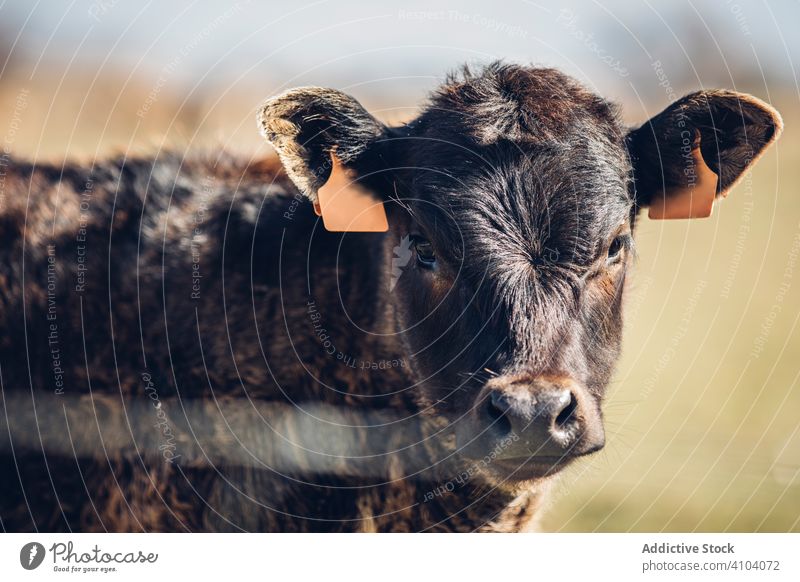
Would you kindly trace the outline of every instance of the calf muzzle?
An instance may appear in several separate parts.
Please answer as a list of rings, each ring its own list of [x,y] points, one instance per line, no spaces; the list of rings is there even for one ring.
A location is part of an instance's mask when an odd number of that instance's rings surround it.
[[[552,463],[563,461],[599,450],[604,446],[604,432],[598,404],[585,389],[569,377],[559,376],[544,376],[528,379],[508,379],[502,376],[492,380],[480,393],[472,410],[456,430],[457,442],[462,453],[471,457],[485,456],[489,451],[496,460],[514,460]]]

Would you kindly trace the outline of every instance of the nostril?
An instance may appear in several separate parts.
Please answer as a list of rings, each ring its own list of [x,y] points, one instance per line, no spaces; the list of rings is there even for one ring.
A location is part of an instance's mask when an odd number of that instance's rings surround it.
[[[570,392],[570,400],[566,407],[560,411],[555,420],[555,425],[560,428],[563,428],[577,420],[576,415],[578,407],[578,403],[574,393]]]
[[[489,408],[494,411],[493,415],[501,416],[506,413],[510,406],[510,403],[508,399],[503,393],[495,391],[490,394],[489,401]]]
[[[496,392],[491,394],[486,407],[488,415],[492,425],[498,429],[504,434],[511,432],[512,426],[510,421],[506,415],[510,405],[507,398],[501,394]]]
[[[487,409],[489,417],[493,422],[503,417],[504,413],[495,403],[491,398],[487,404]]]

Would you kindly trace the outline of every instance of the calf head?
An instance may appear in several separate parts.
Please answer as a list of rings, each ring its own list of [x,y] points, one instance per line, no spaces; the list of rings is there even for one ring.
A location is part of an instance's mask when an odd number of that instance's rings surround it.
[[[780,117],[770,106],[750,96],[727,91],[703,91],[686,96],[637,129],[623,128],[613,106],[556,70],[494,64],[474,73],[465,69],[438,89],[417,118],[399,127],[385,127],[352,98],[332,89],[298,88],[267,101],[259,119],[264,134],[277,149],[287,171],[299,189],[314,202],[339,161],[386,211],[389,232],[370,236],[383,248],[385,294],[377,301],[390,305],[398,340],[411,359],[415,393],[422,411],[445,417],[454,428],[460,455],[492,459],[487,468],[493,477],[518,482],[552,473],[574,458],[600,449],[605,444],[600,404],[620,351],[623,288],[634,253],[633,234],[639,209],[650,206],[658,217],[705,216],[715,198],[723,197],[781,130]]]

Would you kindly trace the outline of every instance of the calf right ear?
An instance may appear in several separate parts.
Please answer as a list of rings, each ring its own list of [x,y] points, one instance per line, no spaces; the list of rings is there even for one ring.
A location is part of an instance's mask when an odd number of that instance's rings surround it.
[[[783,125],[779,113],[768,104],[750,95],[729,91],[713,90],[694,93],[680,99],[627,136],[627,145],[633,167],[637,206],[648,206],[650,218],[699,218],[709,216],[715,200],[725,196],[763,152],[780,135]]]
[[[317,87],[304,87],[290,90],[267,100],[263,105],[258,116],[258,123],[264,137],[274,146],[289,177],[306,196],[316,203],[318,191],[327,181],[337,159],[351,174],[358,173],[358,162],[375,142],[386,134],[387,128],[366,111],[360,103],[353,98],[337,90]]]

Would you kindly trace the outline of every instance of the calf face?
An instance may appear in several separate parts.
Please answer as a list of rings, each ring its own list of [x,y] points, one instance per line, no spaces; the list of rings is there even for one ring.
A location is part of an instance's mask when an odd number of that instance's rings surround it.
[[[781,119],[771,107],[749,96],[725,91],[702,91],[679,100],[641,127],[628,132],[620,123],[613,107],[558,71],[496,64],[474,73],[467,70],[447,80],[416,119],[400,127],[385,127],[351,98],[337,91],[317,88],[295,89],[267,101],[259,119],[264,135],[275,146],[291,179],[313,202],[338,161],[386,208],[389,231],[372,236],[383,249],[384,295],[376,300],[386,305],[396,340],[410,357],[414,394],[423,413],[444,416],[454,428],[461,456],[491,459],[491,477],[514,481],[542,476],[559,469],[572,459],[600,449],[604,443],[600,404],[620,350],[623,288],[634,253],[633,233],[639,208],[651,206],[659,216],[706,216],[715,197],[722,197],[780,131]]]

